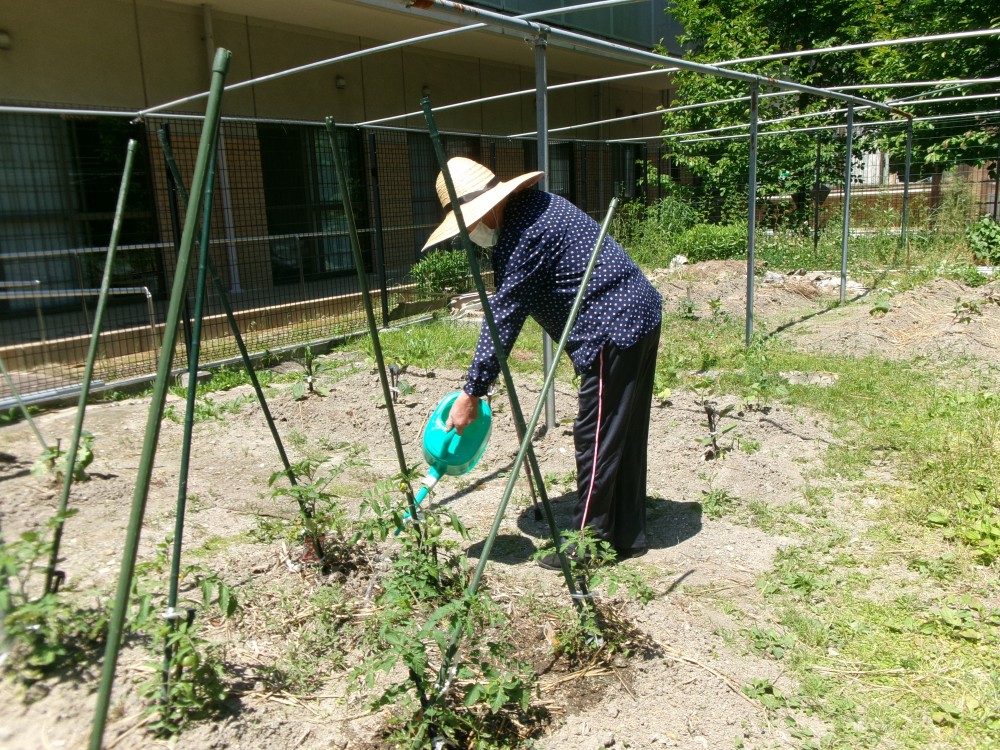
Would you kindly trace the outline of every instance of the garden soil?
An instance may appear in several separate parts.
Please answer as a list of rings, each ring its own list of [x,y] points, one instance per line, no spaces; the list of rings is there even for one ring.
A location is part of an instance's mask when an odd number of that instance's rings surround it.
[[[734,405],[724,456],[704,460],[705,413],[691,392],[677,390],[653,408],[649,450],[649,554],[621,564],[639,570],[657,594],[646,606],[617,595],[606,602],[635,631],[636,651],[604,665],[570,671],[552,656],[553,625],[517,615],[526,600],[569,605],[562,575],[539,569],[530,556],[547,541],[547,525],[536,520],[526,482],[519,479],[485,572],[490,592],[512,617],[518,652],[540,672],[540,701],[551,716],[536,736],[537,747],[552,750],[612,748],[778,748],[799,746],[785,720],[772,720],[760,703],[744,694],[741,686],[763,678],[788,694],[796,691],[781,663],[748,650],[726,634],[774,624],[755,586],[781,549],[797,544],[796,538],[771,535],[750,524],[748,513],[801,505],[810,483],[821,482],[824,452],[837,443],[829,425],[805,410],[774,403],[752,407],[722,397],[718,406]],[[195,425],[185,542],[189,561],[215,571],[238,590],[251,592],[241,622],[206,621],[207,635],[225,646],[230,713],[195,725],[172,744],[188,749],[307,750],[384,747],[377,738],[386,716],[369,711],[363,692],[348,692],[351,650],[342,669],[327,667],[311,690],[274,689],[267,671],[287,653],[297,625],[325,613],[292,594],[322,585],[293,544],[250,538],[259,518],[294,518],[294,507],[271,498],[267,480],[281,465],[259,407],[244,387],[211,397],[245,402],[231,414]],[[849,288],[853,304],[830,309],[840,290],[835,275],[771,275],[755,287],[755,310],[760,326],[810,351],[896,358],[974,356],[996,363],[999,308],[993,287],[970,288],[940,280],[891,298],[888,309],[875,311],[859,286]],[[85,427],[96,436],[90,481],[74,486],[70,504],[80,512],[66,523],[61,566],[77,596],[104,601],[116,582],[149,404],[145,398],[90,404]],[[336,352],[343,376],[326,395],[293,400],[290,385],[270,389],[269,405],[295,461],[320,444],[334,450],[334,462],[349,460],[348,445],[365,464],[348,468],[335,484],[349,513],[356,513],[365,488],[399,471],[378,379],[370,364]],[[95,662],[68,679],[43,681],[27,690],[9,681],[0,685],[0,746],[8,750],[68,750],[86,747],[95,704],[98,666]],[[482,461],[469,476],[442,478],[434,500],[455,511],[471,531],[462,548],[475,565],[497,510],[519,445],[503,395],[496,399],[493,436]],[[6,539],[46,522],[58,504],[58,487],[28,471],[40,451],[26,423],[0,428],[0,522]],[[685,305],[695,313],[742,316],[747,283],[740,263],[706,263],[653,274],[669,311]],[[105,748],[146,748],[170,744],[146,733],[138,686],[156,676],[149,653],[130,636],[120,658]],[[566,523],[573,505],[572,386],[557,386],[555,428],[537,435],[535,450],[558,522]],[[164,419],[140,546],[140,560],[150,560],[173,527],[182,426]],[[420,433],[438,399],[461,386],[463,372],[409,368],[402,376],[414,389],[394,405],[409,463],[421,462]],[[843,527],[857,544],[866,524],[844,482],[837,483],[824,522]],[[35,419],[49,441],[71,435],[74,409],[50,409]],[[541,376],[517,378],[521,404],[529,414],[540,390]],[[823,373],[788,373],[788,377],[824,388]],[[386,559],[357,584],[372,588],[389,565]],[[824,727],[797,715],[798,726],[822,735]],[[976,302],[978,311],[964,317],[955,300]],[[359,621],[371,613],[360,605],[345,617]],[[710,502],[733,504],[725,513],[711,513]]]

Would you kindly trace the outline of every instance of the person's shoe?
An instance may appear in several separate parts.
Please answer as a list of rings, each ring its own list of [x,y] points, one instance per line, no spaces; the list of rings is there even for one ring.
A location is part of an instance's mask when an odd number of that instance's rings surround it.
[[[553,552],[540,558],[537,561],[538,566],[546,570],[561,571],[561,563],[557,552]]]
[[[645,555],[648,551],[648,547],[641,547],[639,548],[620,550],[616,549],[617,561],[622,561],[637,558]]]
[[[547,570],[560,571],[563,569],[557,552],[553,551],[537,560],[537,564],[542,568]],[[589,560],[589,556],[583,559],[576,558],[575,546],[571,545],[564,553],[569,558],[578,562],[585,562]]]

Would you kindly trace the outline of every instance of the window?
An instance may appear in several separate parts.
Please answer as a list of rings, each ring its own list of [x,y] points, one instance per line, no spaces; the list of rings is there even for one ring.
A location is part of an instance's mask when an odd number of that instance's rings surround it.
[[[261,170],[263,182],[273,279],[276,284],[289,283],[353,271],[354,267],[347,218],[333,163],[327,131],[309,127],[262,124],[258,126]],[[360,231],[367,227],[366,212],[358,210],[366,205],[360,135],[352,131],[346,138],[341,132],[339,141],[359,233],[363,237],[362,252],[367,257],[367,237]]]

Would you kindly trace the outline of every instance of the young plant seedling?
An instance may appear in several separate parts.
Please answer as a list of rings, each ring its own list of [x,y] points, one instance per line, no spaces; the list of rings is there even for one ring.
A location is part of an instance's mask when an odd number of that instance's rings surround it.
[[[322,396],[329,396],[329,390],[315,381],[322,368],[310,347],[306,346],[301,360],[296,360],[304,368],[304,377],[302,381],[295,383],[292,390],[293,397],[296,401],[304,399],[308,396],[314,394]]]
[[[57,482],[62,480],[68,469],[68,453],[61,450],[61,439],[56,445],[46,448],[36,461],[31,470],[31,474],[35,476],[50,476]],[[74,481],[86,481],[90,478],[86,471],[86,467],[90,465],[94,458],[93,447],[94,435],[87,431],[82,431],[80,442],[72,471]]]
[[[720,407],[714,399],[715,393],[715,382],[713,378],[701,377],[695,381],[694,386],[697,402],[706,413],[706,421],[702,423],[708,430],[708,434],[697,441],[704,447],[702,461],[712,460],[723,455],[731,449],[733,445],[725,446],[720,445],[719,439],[736,428],[735,424],[722,428],[721,423],[722,419],[730,414],[735,406],[731,404]]]

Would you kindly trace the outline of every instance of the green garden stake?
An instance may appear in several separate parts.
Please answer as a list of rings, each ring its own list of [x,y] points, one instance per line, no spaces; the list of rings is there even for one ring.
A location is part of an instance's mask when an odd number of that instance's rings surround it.
[[[408,470],[397,421],[378,331],[366,278],[364,272],[364,267],[349,189],[343,164],[340,155],[335,120],[328,116],[325,121],[333,157],[333,162],[344,207],[351,242],[352,254],[356,270],[381,384],[401,476],[408,477]],[[403,484],[411,517],[416,517],[416,505],[412,489],[408,480],[404,479]]]
[[[100,341],[101,328],[111,282],[112,270],[120,235],[133,168],[135,152],[138,144],[135,140],[129,140],[126,157],[101,284],[82,380],[73,433],[67,453],[65,474],[53,534],[52,547],[45,577],[45,592],[53,593],[59,579],[56,572],[65,517],[82,430],[93,372]]]
[[[167,608],[163,615],[173,633],[184,614],[176,610],[178,595],[186,504],[197,385],[198,364],[200,356],[201,336],[211,223],[208,219],[211,215],[213,200],[213,190],[218,152],[218,138],[211,151],[203,195],[201,234],[190,347],[188,351],[188,378],[181,450],[178,474],[178,487],[168,586]],[[170,688],[170,669],[173,658],[173,649],[168,637],[164,652],[162,671],[162,698],[165,703],[169,702]]]
[[[207,266],[218,298],[223,307],[230,329],[239,350],[244,366],[253,386],[257,399],[277,450],[287,478],[292,486],[297,486],[297,480],[269,407],[251,358],[240,330],[226,289],[210,257]],[[175,161],[170,143],[166,133],[160,130],[159,135],[167,167],[172,176],[179,195],[184,203],[188,203],[188,196]],[[308,523],[312,518],[312,513],[301,498],[295,497],[304,521]],[[319,539],[313,538],[313,549],[318,561],[325,558]]]
[[[482,307],[485,321],[492,339],[510,401],[512,416],[518,431],[518,436],[527,447],[527,460],[532,472],[553,541],[559,546],[559,533],[531,441],[532,432],[527,431],[514,384],[482,279],[477,256],[460,211],[455,211],[456,220]],[[430,135],[452,206],[460,206],[454,187],[431,107],[429,98],[423,98],[422,104]],[[571,596],[576,596],[576,590],[567,566],[564,573]]]
[[[140,458],[114,606],[110,617],[105,654],[89,745],[90,750],[101,750],[132,584],[142,523],[145,510],[166,395],[170,379],[179,325],[179,321],[199,212],[197,206],[186,215],[164,330],[163,339],[147,421],[142,454]],[[218,133],[221,112],[220,108],[226,74],[229,67],[231,52],[221,48],[217,51],[212,68],[212,80],[191,187],[192,194],[200,195],[204,187],[208,161]]]
[[[39,443],[43,451],[47,451],[48,447],[36,424],[21,397],[17,388],[1,357],[0,360],[0,369],[17,404]]]

